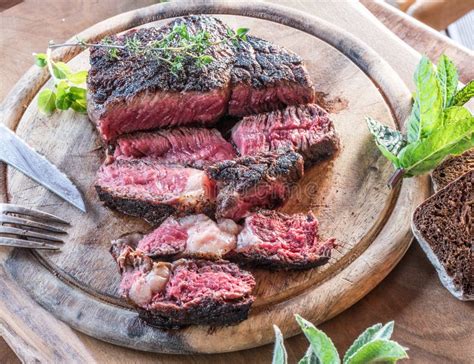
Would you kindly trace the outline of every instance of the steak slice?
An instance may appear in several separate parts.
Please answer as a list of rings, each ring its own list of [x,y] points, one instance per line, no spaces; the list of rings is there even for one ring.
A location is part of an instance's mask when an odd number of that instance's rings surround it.
[[[229,259],[255,266],[264,266],[271,269],[278,269],[293,270],[307,269],[327,263],[331,255],[331,252],[335,245],[335,238],[324,241],[320,240],[318,233],[318,222],[313,213],[288,215],[277,211],[265,210],[248,216],[245,220],[244,227],[238,236],[237,247],[233,253],[229,255]]]
[[[473,206],[474,202],[474,170],[471,170],[446,186],[421,204],[414,212],[412,223],[412,228],[414,235],[429,259],[435,267],[442,284],[457,298],[463,300],[474,300],[474,262],[473,258],[474,216]]]
[[[150,157],[164,164],[177,164],[202,169],[218,161],[233,159],[236,154],[231,144],[224,139],[216,129],[194,128],[187,128],[183,127],[179,128],[146,133],[142,132],[124,136],[117,139],[114,155],[115,158],[131,157],[135,158]]]
[[[206,50],[206,54],[212,56],[214,61],[201,67],[196,64],[195,60],[188,57],[183,58],[183,70],[173,75],[168,64],[149,56],[131,52],[129,48],[118,50],[118,59],[111,57],[109,49],[101,47],[92,47],[90,55],[91,67],[88,78],[88,113],[91,120],[95,122],[102,138],[108,143],[121,134],[167,126],[187,125],[191,123],[210,124],[218,120],[226,111],[230,93],[230,74],[234,52],[228,42],[220,42],[227,35],[227,27],[218,19],[207,16],[186,16],[175,20],[161,28],[151,28],[132,30],[122,35],[111,36],[108,40],[114,44],[125,45],[131,42],[137,43],[143,47],[150,43],[161,39],[172,32],[175,26],[185,25],[191,35],[203,31],[208,32],[210,42],[215,43]],[[169,46],[175,45],[179,38],[173,38]]]
[[[208,174],[217,184],[218,191],[216,203],[216,218],[228,218],[237,221],[246,216],[252,211],[258,208],[271,208],[279,205],[286,200],[292,187],[303,175],[303,159],[300,154],[291,151],[264,152],[254,156],[245,156],[229,161],[218,162],[206,170]]]
[[[231,74],[232,86],[232,91],[229,104],[228,113],[233,116],[244,116],[283,108],[288,105],[306,104],[316,101],[312,83],[307,70],[303,65],[302,59],[296,54],[265,40],[251,36],[247,36],[247,41],[239,42],[236,51],[236,57]]]
[[[215,222],[205,215],[199,214],[197,215],[191,215],[177,219],[173,217],[169,217],[156,229],[142,238],[138,243],[137,248],[153,258],[167,259],[186,258],[201,258],[213,260],[220,259],[230,251],[236,247],[237,235],[240,230],[240,226],[233,221],[228,219],[223,219]]]
[[[337,150],[339,142],[332,122],[329,118],[327,112],[315,104],[307,104],[309,105],[290,106],[284,109],[245,117],[235,125],[232,131],[232,140],[241,155],[254,155],[261,152],[274,151],[281,149],[290,149],[302,154],[307,164],[331,155]]]
[[[148,159],[119,159],[110,164],[102,165],[98,172],[95,185],[100,200],[104,202],[106,206],[114,208],[123,213],[143,218],[152,223],[159,223],[171,214],[204,213],[212,214],[214,198],[214,184],[203,171],[179,166],[166,166]]]
[[[219,326],[237,323],[247,318],[249,309],[254,299],[251,293],[255,285],[255,280],[251,274],[242,270],[236,265],[223,260],[215,262],[203,260],[179,260],[173,263],[154,262],[140,250],[134,251],[127,245],[116,258],[122,275],[122,279],[119,290],[120,294],[125,298],[137,309],[139,316],[149,324],[163,328],[178,328],[183,326],[195,324]]]

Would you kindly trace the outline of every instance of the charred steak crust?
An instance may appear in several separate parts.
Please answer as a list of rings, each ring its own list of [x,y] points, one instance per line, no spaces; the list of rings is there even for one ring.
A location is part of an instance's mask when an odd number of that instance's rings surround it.
[[[281,261],[274,257],[262,255],[255,252],[239,253],[232,251],[224,258],[248,267],[261,267],[272,271],[283,270],[290,270],[295,271],[302,270],[306,270],[324,265],[330,260],[330,256],[320,256],[316,259],[305,258],[301,260],[288,262]]]

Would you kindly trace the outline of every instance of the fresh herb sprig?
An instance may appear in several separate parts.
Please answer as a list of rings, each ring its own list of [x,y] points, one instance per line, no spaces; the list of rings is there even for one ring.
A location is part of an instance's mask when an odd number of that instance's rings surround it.
[[[393,321],[383,325],[379,323],[368,328],[357,338],[349,348],[342,359],[342,364],[361,364],[377,362],[395,363],[399,360],[408,358],[407,349],[396,342],[390,339],[393,332],[394,324]],[[295,315],[296,320],[310,344],[304,356],[297,364],[341,364],[341,359],[335,346],[329,337],[322,331],[318,329],[310,322],[298,315]],[[279,328],[274,325],[275,335],[275,343],[272,364],[287,364],[287,353],[284,344],[283,337]]]
[[[458,72],[453,62],[447,56],[443,55],[439,59],[437,68],[424,56],[418,65],[414,75],[414,80],[416,87],[412,111],[406,122],[406,134],[390,128],[367,116],[368,127],[374,138],[377,146],[385,157],[392,162],[396,170],[390,179],[389,184],[392,188],[404,177],[410,177],[423,174],[432,170],[448,156],[461,154],[474,146],[474,118],[470,111],[462,106],[474,96],[474,81],[470,82],[460,90],[458,90]]]
[[[86,88],[80,86],[86,82],[88,71],[83,71],[73,72],[67,64],[63,62],[55,62],[51,57],[51,50],[49,47],[47,52],[34,54],[36,65],[43,68],[47,68],[54,82],[54,89],[46,88],[41,91],[38,96],[38,106],[40,111],[46,114],[51,114],[57,109],[66,110],[70,108],[78,112],[82,113],[86,112]]]

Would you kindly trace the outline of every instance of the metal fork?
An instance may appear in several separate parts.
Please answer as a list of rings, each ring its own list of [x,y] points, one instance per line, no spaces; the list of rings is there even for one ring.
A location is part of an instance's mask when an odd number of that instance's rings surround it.
[[[37,249],[59,250],[64,241],[49,234],[67,234],[67,232],[51,224],[70,225],[67,221],[48,213],[33,209],[11,204],[0,203],[0,246],[6,246]]]

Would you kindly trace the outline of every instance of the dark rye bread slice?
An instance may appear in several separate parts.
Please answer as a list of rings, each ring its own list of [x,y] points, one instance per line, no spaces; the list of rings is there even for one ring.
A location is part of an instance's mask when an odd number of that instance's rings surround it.
[[[458,156],[452,156],[448,158],[439,165],[431,174],[434,190],[437,191],[444,187],[448,184],[461,176],[469,171],[474,170],[474,148],[469,150]]]
[[[168,126],[186,125],[191,123],[206,124],[215,123],[226,111],[230,93],[230,74],[234,54],[230,44],[220,41],[227,35],[227,27],[218,19],[207,16],[187,16],[174,20],[163,27],[132,30],[122,35],[109,36],[109,41],[122,46],[131,40],[139,41],[143,46],[160,39],[171,32],[174,26],[184,24],[192,35],[204,30],[210,34],[210,42],[219,43],[211,46],[206,52],[215,59],[209,64],[200,68],[193,59],[185,59],[183,70],[176,75],[172,73],[167,63],[125,50],[118,50],[118,59],[111,58],[107,48],[91,47],[90,61],[91,67],[88,78],[88,113],[91,120],[95,122],[101,136],[106,142],[110,142],[119,135],[130,132]]]
[[[470,171],[465,174],[436,193],[420,205],[415,211],[413,217],[412,230],[420,245],[436,269],[443,285],[457,298],[463,300],[474,300],[474,263],[473,259],[474,221],[474,171]]]

